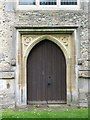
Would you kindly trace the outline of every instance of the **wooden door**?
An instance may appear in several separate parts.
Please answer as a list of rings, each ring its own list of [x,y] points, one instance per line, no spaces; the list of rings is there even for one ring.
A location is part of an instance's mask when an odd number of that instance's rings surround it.
[[[33,103],[39,103],[37,102],[44,103],[66,103],[66,63],[64,55],[61,49],[54,43],[48,40],[43,40],[34,47],[31,51],[28,57],[27,62],[27,100],[28,104]]]

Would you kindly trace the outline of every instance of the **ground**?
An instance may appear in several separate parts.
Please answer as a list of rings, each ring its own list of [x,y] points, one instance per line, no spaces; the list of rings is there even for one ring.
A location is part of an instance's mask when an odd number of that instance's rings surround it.
[[[25,108],[22,107],[22,108],[4,109],[2,113],[2,117],[5,118],[86,118],[84,119],[88,118],[88,109],[86,108],[82,108],[74,106],[66,105],[63,105],[59,106],[48,106],[50,107],[46,106],[29,106]]]

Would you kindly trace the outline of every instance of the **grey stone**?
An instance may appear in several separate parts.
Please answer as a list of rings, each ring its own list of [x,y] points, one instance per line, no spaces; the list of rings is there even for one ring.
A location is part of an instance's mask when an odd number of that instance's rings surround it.
[[[0,78],[3,79],[10,79],[15,77],[14,72],[0,72]]]
[[[5,11],[10,12],[16,11],[15,10],[15,4],[17,3],[13,2],[5,2]]]

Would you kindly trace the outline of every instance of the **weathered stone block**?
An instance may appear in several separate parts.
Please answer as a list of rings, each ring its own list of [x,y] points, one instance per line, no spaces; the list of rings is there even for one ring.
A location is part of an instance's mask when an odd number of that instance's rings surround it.
[[[11,79],[15,77],[15,76],[14,72],[0,72],[0,78],[3,79]]]
[[[10,107],[14,105],[15,107],[15,97],[14,84],[14,80],[13,79],[7,80],[8,79],[4,80],[0,80],[0,106],[4,107],[2,108],[6,107]]]
[[[90,78],[90,76],[89,71],[79,71],[79,73],[78,77],[81,78]]]
[[[89,80],[85,78],[83,79],[84,78],[80,78],[78,81],[78,87],[79,93],[86,93],[87,95],[89,87],[88,85],[89,81]]]

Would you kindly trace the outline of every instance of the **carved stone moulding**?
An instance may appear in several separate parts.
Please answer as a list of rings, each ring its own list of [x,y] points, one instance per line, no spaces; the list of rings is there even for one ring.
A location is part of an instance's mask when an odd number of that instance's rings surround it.
[[[66,35],[59,34],[61,35],[51,35],[53,34],[49,35],[47,34],[45,35],[22,35],[22,41],[23,51],[25,51],[25,50],[29,45],[31,42],[35,40],[35,39],[40,37],[41,39],[41,37],[44,38],[54,38],[58,40],[58,42],[59,40],[61,44],[67,49],[68,49],[68,46],[69,42],[68,44],[70,37],[71,36],[66,34]]]

